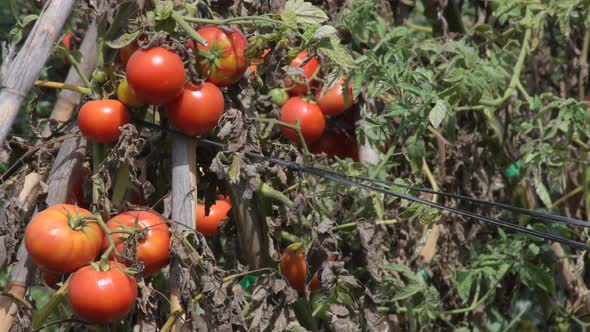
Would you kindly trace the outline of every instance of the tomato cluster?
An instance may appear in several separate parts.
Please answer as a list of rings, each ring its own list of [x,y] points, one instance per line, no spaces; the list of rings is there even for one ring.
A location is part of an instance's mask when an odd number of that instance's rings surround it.
[[[168,226],[164,218],[152,211],[129,211],[118,214],[101,227],[102,220],[85,209],[69,204],[58,204],[45,209],[32,218],[25,230],[25,246],[32,259],[44,273],[44,279],[48,285],[53,286],[60,274],[72,273],[67,292],[67,297],[73,310],[80,318],[91,323],[106,323],[125,317],[134,307],[137,290],[136,280],[122,261],[136,262],[143,266],[142,274],[145,278],[155,273],[168,264],[169,257],[170,235]],[[134,257],[125,257],[125,253],[130,250]],[[101,253],[101,260],[94,262]],[[109,229],[109,233],[105,233],[104,229]]]
[[[308,268],[305,254],[303,246],[301,243],[293,243],[286,248],[281,255],[280,264],[280,269],[282,274],[289,283],[291,287],[299,292],[305,292],[305,283],[308,272]],[[309,283],[309,290],[312,292],[318,291],[321,287],[320,281],[317,273],[314,273]],[[334,257],[330,254],[327,261],[333,261]]]
[[[333,117],[344,116],[353,104],[352,82],[342,75],[339,80],[323,92],[319,87],[320,62],[315,56],[311,56],[308,51],[301,51],[290,64],[293,75],[289,76],[284,79],[285,90],[281,89],[273,89],[268,93],[273,102],[281,106],[280,121],[293,126],[299,126],[304,142],[309,145],[311,153],[325,153],[331,157],[348,158],[357,159],[357,146],[353,135],[344,133],[327,127],[326,116]],[[282,125],[281,132],[287,139],[296,143],[301,143],[301,139],[296,130]],[[285,89],[291,97],[287,99]]]

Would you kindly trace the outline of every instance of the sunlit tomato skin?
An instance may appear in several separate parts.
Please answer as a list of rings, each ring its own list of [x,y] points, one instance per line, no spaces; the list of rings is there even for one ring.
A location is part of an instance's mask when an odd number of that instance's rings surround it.
[[[68,204],[58,204],[50,207],[42,211],[32,218],[25,230],[25,246],[33,261],[43,270],[63,273],[72,272],[94,260],[100,252],[104,235],[103,231],[96,222],[84,222],[80,224],[79,229],[73,229],[68,224],[68,213],[72,216],[81,215],[91,215],[90,211]]]
[[[163,47],[155,47],[147,49],[138,49],[132,54],[127,63],[126,70],[126,77],[129,85],[137,97],[144,102],[148,104],[152,104],[161,105],[169,103],[182,93],[185,83],[185,75],[184,66],[182,60],[178,54]]]
[[[295,243],[288,246],[283,252],[280,261],[280,269],[282,274],[287,280],[290,286],[294,289],[300,292],[303,292],[305,288],[305,282],[307,275],[307,266],[305,254],[302,245],[299,243]]]
[[[139,46],[136,40],[134,40],[134,41],[118,50],[120,60],[123,65],[127,65],[128,61],[131,56],[139,47]]]
[[[295,78],[299,81],[309,80],[318,69],[320,64],[317,58],[313,57],[307,62],[303,65],[299,66],[309,55],[308,51],[304,50],[305,51],[300,52],[290,64],[290,66],[294,67],[298,67],[303,70],[304,76],[299,76]],[[288,91],[291,96],[302,96],[308,94],[308,90],[306,84],[297,84],[289,77],[284,80],[285,86],[288,90]],[[312,89],[318,86],[318,80],[312,80],[308,82],[309,87]]]
[[[201,233],[207,237],[217,236],[219,232],[218,231],[218,226],[222,220],[226,218],[228,213],[231,208],[231,204],[224,200],[216,200],[215,204],[210,207],[209,215],[207,217],[205,214],[205,204],[198,203],[196,213],[196,219],[197,231]]]
[[[208,52],[215,57],[214,61],[205,58],[200,60],[201,70],[205,73],[209,73],[206,80],[219,86],[228,86],[236,82],[242,77],[248,66],[247,60],[245,56],[245,51],[247,47],[247,41],[244,35],[237,27],[233,26],[231,28],[233,32],[227,32],[213,25],[208,25],[198,30],[198,32],[201,36],[208,41],[208,46],[203,46],[200,42],[197,46],[200,52]]]
[[[197,86],[191,83],[187,84],[182,94],[172,102],[166,106],[168,116],[174,126],[186,135],[194,135],[205,134],[216,126],[223,113],[225,108],[223,95],[220,89],[215,85],[205,81],[202,85]]]
[[[134,306],[137,295],[137,286],[135,278],[124,273],[115,263],[111,261],[109,270],[102,272],[89,265],[83,267],[74,273],[70,280],[67,292],[67,298],[70,305],[75,314],[84,321],[95,324],[104,324],[119,320],[127,316]],[[122,269],[124,267],[119,264]]]
[[[349,136],[342,132],[327,130],[317,141],[309,146],[310,152],[316,154],[325,153],[332,158],[337,157],[341,159],[349,158],[354,159],[352,152],[356,149],[358,149],[356,141],[353,137]]]
[[[117,99],[127,106],[130,107],[140,107],[144,105],[144,104],[135,94],[129,87],[127,79],[123,79],[119,84],[117,88]]]
[[[295,125],[298,118],[303,138],[307,144],[317,141],[322,135],[326,126],[325,118],[319,107],[314,103],[306,101],[302,98],[298,97],[292,97],[283,104],[280,115],[280,121],[290,124]],[[281,133],[288,139],[294,142],[300,142],[299,136],[295,130],[282,126],[281,127]]]
[[[349,80],[347,95],[345,99],[343,85],[346,79],[344,76],[340,81],[330,88],[322,96],[321,91],[317,91],[317,98],[316,98],[318,105],[322,111],[325,115],[336,116],[341,114],[345,112],[352,104],[353,99],[352,90],[352,85]]]
[[[119,230],[127,228],[132,229],[137,218],[137,233],[145,229],[140,241],[137,245],[136,260],[144,265],[142,273],[144,277],[155,273],[168,264],[169,258],[170,234],[168,226],[163,217],[153,212],[143,211],[130,211],[124,212],[110,219],[107,223],[107,227],[112,230]],[[122,233],[114,233],[112,236],[117,251],[122,254],[124,252],[125,242],[129,235]],[[105,234],[103,241],[103,252],[107,250],[109,246],[108,240]],[[111,255],[111,260],[114,256],[115,255]]]
[[[128,123],[130,118],[128,110],[120,101],[112,99],[100,100],[90,101],[84,104],[81,108],[77,119],[80,130],[85,137],[91,141],[102,143],[111,143],[117,141],[120,135],[120,127]]]

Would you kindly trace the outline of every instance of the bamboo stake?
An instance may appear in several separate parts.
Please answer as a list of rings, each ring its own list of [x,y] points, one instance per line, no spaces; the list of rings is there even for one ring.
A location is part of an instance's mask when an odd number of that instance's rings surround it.
[[[434,224],[430,230],[428,230],[428,226],[424,226],[424,234],[426,234],[426,240],[424,245],[419,254],[422,258],[425,263],[429,263],[435,255],[437,251],[437,243],[440,236],[440,227],[438,224]],[[425,159],[423,157],[423,171],[426,175],[434,191],[439,191],[438,185],[427,164]],[[434,195],[431,202],[438,203],[438,195]]]
[[[1,146],[10,130],[22,103],[49,57],[58,38],[62,27],[69,16],[74,2],[73,0],[48,0],[45,5],[41,14],[16,57],[4,57],[5,61],[0,69],[2,85],[0,92],[0,144]]]
[[[196,140],[180,134],[173,134],[172,143],[172,195],[171,200],[172,206],[171,217],[175,222],[185,226],[180,229],[182,233],[196,228],[196,196],[197,190],[196,155]],[[181,283],[181,263],[179,258],[174,254],[171,259],[170,268],[170,275],[169,279],[171,291],[170,292],[171,316],[178,317],[180,312],[182,312],[180,287]],[[172,329],[174,331],[180,331],[182,327],[182,319],[177,319]]]

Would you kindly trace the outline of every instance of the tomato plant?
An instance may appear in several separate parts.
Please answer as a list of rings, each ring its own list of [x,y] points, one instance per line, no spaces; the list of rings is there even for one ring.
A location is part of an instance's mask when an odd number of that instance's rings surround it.
[[[74,273],[70,279],[67,294],[68,301],[75,314],[83,320],[93,324],[104,323],[109,323],[124,318],[133,309],[137,295],[137,286],[135,278],[127,274],[121,270],[122,266],[111,261],[105,271],[99,270],[94,266],[88,265],[83,267]]]
[[[301,96],[310,93],[309,89],[312,89],[318,86],[318,81],[311,78],[319,71],[320,64],[317,58],[313,56],[309,58],[309,52],[305,50],[298,54],[290,64],[291,67],[298,68],[303,71],[303,75],[295,75],[294,78],[289,77],[285,78],[284,83],[290,95],[295,96]],[[307,84],[303,83],[307,82]]]
[[[140,107],[144,105],[144,104],[129,87],[127,79],[123,79],[119,84],[116,91],[117,95],[117,99],[124,104],[129,107]]]
[[[219,86],[228,86],[239,80],[243,75],[248,65],[244,52],[247,46],[247,40],[241,31],[235,26],[231,27],[232,33],[213,25],[208,25],[198,30],[198,32],[209,44],[205,46],[198,44],[199,51],[205,53],[201,60],[200,58],[201,69],[207,76],[208,81]]]
[[[343,86],[346,80],[346,77],[342,77],[335,85],[331,87],[323,94],[318,90],[316,99],[319,107],[325,115],[335,116],[344,113],[348,109],[349,109],[353,102],[353,94],[351,81],[348,82],[346,96]]]
[[[106,224],[108,228],[115,231],[112,237],[118,252],[122,254],[124,252],[125,242],[130,239],[137,241],[135,260],[143,264],[144,268],[142,272],[143,277],[148,276],[158,271],[163,267],[167,265],[169,260],[170,234],[167,223],[163,217],[158,214],[153,212],[140,210],[141,211],[128,211],[117,215],[110,219]],[[103,251],[109,248],[109,243],[105,235],[103,242]],[[137,222],[137,229],[133,228]],[[113,252],[110,258],[114,258]]]
[[[54,272],[72,272],[94,260],[100,252],[104,233],[98,224],[90,220],[81,220],[81,216],[91,216],[90,211],[68,204],[58,204],[50,207],[40,212],[31,219],[25,230],[25,245],[29,254],[35,263],[43,270]]]
[[[89,101],[82,106],[78,115],[78,125],[83,135],[88,139],[95,142],[104,143],[111,143],[119,139],[120,133],[120,127],[128,123],[130,118],[127,108],[118,100],[107,99],[109,100],[101,100]]]
[[[268,93],[268,94],[271,98],[272,103],[281,106],[288,100],[289,96],[286,90],[285,89],[275,88],[276,89],[271,89]]]
[[[219,232],[218,230],[218,226],[222,220],[226,218],[230,209],[231,209],[231,205],[228,201],[224,200],[217,200],[211,207],[208,215],[205,214],[205,204],[201,203],[197,204],[196,217],[196,229],[205,236],[211,237],[213,236],[217,236]]]
[[[180,56],[176,53],[163,47],[153,47],[148,49],[138,49],[132,54],[127,63],[126,70],[126,77],[129,85],[137,97],[142,101],[149,104],[163,105],[169,103],[182,93],[185,83],[185,76],[184,65]]]
[[[197,86],[192,83],[187,84],[182,94],[172,102],[166,106],[167,113],[173,125],[182,132],[188,135],[194,135],[205,134],[216,126],[223,113],[225,108],[223,95],[220,89],[215,85],[205,81],[202,85]]]
[[[323,114],[317,104],[306,100],[300,97],[292,97],[285,102],[281,108],[280,121],[293,125],[299,120],[299,123],[302,135],[306,143],[312,143],[318,140],[322,135],[326,126],[326,122]],[[281,132],[285,137],[294,142],[301,142],[296,130],[282,126],[281,128]]]

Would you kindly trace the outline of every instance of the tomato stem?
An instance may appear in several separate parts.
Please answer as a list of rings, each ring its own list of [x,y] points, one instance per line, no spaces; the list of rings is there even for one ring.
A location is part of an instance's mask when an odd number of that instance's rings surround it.
[[[66,55],[69,61],[76,71],[87,88],[91,88],[91,84],[88,78],[82,69],[81,69],[79,64],[70,52],[66,52]]]
[[[91,89],[85,87],[81,87],[73,85],[62,83],[63,82],[45,81],[38,80],[33,84],[36,86],[53,88],[70,90],[71,91],[77,92],[84,95],[89,95],[92,93]]]
[[[299,119],[296,119],[296,123],[295,125],[280,121],[280,120],[268,118],[253,118],[255,121],[262,122],[270,123],[274,125],[279,125],[296,131],[298,135],[304,150],[304,158],[305,158],[309,155],[309,151],[308,148],[301,131]]]
[[[93,177],[98,175],[100,170],[99,166],[104,158],[105,151],[104,144],[94,142],[92,145],[92,149]],[[92,198],[93,212],[97,212],[96,211],[98,205],[99,197],[99,187],[97,183],[93,179],[92,188]]]
[[[64,284],[53,294],[48,302],[40,309],[33,312],[32,319],[32,329],[39,329],[45,322],[49,316],[54,310],[56,306],[60,303],[68,288],[70,279],[68,278]]]
[[[282,193],[274,189],[265,183],[261,183],[258,189],[258,190],[264,197],[276,200],[282,203],[289,208],[293,206],[294,203],[285,195]]]

